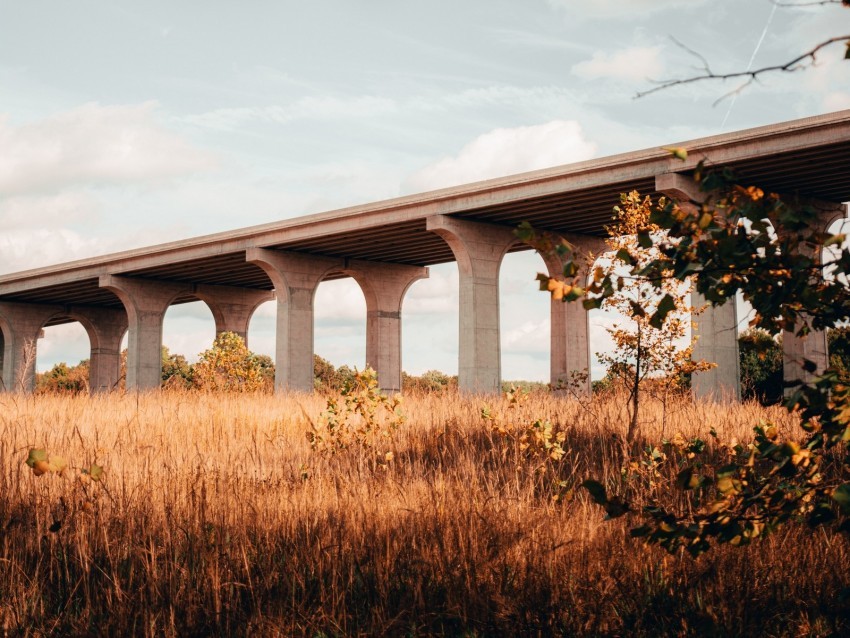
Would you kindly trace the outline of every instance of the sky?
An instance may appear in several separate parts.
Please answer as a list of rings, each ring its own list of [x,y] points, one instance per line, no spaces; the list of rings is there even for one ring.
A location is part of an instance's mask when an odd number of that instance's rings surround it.
[[[777,63],[850,26],[850,11],[837,6],[777,7],[769,0],[522,0],[432,0],[198,1],[0,1],[0,274],[418,192],[843,109],[850,108],[850,62],[842,63],[843,46],[824,51],[813,70],[767,76],[738,95],[721,100],[736,84],[701,83],[633,99],[654,80],[688,76],[702,63],[679,44],[701,54],[717,72]],[[501,270],[502,371],[505,379],[547,380],[549,367],[549,301],[533,280],[543,263],[533,252],[508,255]],[[457,373],[457,266],[445,263],[411,288],[403,306],[403,368],[414,375],[430,369]],[[353,280],[321,283],[316,296],[315,351],[335,364],[363,366],[365,354],[365,301]],[[192,360],[214,339],[212,316],[202,303],[173,306],[166,315],[164,344]],[[48,329],[39,344],[38,368],[43,371],[59,361],[73,363],[88,356],[88,341],[78,323]],[[249,346],[257,352],[274,352],[274,303],[258,309],[249,331]],[[607,349],[606,328],[616,319],[597,314],[592,317],[591,349]]]

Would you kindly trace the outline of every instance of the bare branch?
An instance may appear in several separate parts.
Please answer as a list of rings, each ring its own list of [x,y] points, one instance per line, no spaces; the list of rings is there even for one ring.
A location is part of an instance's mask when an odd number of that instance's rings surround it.
[[[765,74],[773,72],[792,72],[811,67],[816,61],[817,54],[822,50],[838,42],[846,42],[850,47],[850,34],[830,38],[821,42],[809,50],[782,64],[771,65],[752,70],[726,73],[717,73],[713,72],[704,57],[675,40],[682,48],[699,58],[703,63],[702,72],[692,77],[666,80],[656,82],[657,86],[647,90],[638,92],[634,97],[641,98],[651,94],[677,86],[712,80],[726,80],[740,78],[745,78],[747,82],[730,93],[720,98],[718,102],[739,92]]]

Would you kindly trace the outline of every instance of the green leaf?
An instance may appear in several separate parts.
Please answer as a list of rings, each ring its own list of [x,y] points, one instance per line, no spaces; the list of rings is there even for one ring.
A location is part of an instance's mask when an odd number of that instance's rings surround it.
[[[48,455],[45,449],[30,449],[28,457],[26,463],[30,468],[34,468],[37,462],[42,462],[47,463],[48,459]]]
[[[590,310],[597,309],[601,307],[604,300],[602,297],[590,298],[585,297],[582,301],[583,308],[586,310]]]
[[[659,303],[656,311],[650,320],[650,325],[656,329],[661,329],[668,314],[676,309],[676,302],[672,295],[668,293],[663,297]]]
[[[845,483],[836,488],[832,495],[832,499],[836,502],[844,513],[850,514],[850,483]]]
[[[837,235],[832,235],[823,243],[823,247],[827,247],[833,245],[839,245],[843,243],[846,238],[846,234],[835,234]]]
[[[583,296],[585,293],[584,289],[578,286],[572,286],[569,290],[564,296],[564,301],[573,301]]]
[[[101,481],[103,474],[103,467],[93,463],[88,470],[84,470],[84,473],[87,473],[93,481]]]
[[[594,502],[603,506],[607,504],[608,500],[605,487],[597,481],[590,479],[584,481],[581,485],[588,490]]]
[[[721,467],[716,470],[716,476],[718,479],[733,476],[738,471],[739,467],[733,464],[729,464]]]
[[[579,271],[579,267],[574,260],[569,260],[564,264],[563,269],[563,273],[564,277],[575,277]]]
[[[619,260],[628,265],[632,265],[635,263],[633,258],[629,251],[625,248],[622,248],[616,252],[615,258]]]
[[[651,248],[653,244],[649,231],[642,231],[637,234],[637,238],[638,244],[641,248],[646,249]]]

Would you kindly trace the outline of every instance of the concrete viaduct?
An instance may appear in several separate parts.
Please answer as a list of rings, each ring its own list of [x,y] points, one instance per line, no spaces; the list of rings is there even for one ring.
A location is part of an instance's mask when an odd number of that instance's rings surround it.
[[[91,340],[90,386],[95,393],[118,386],[121,338],[129,331],[126,386],[130,391],[158,388],[161,374],[160,351],[164,313],[171,304],[202,300],[211,308],[218,332],[230,330],[246,337],[250,316],[261,302],[277,298],[276,390],[310,391],[313,386],[313,299],[317,284],[326,279],[353,277],[362,288],[367,306],[366,362],[377,370],[381,386],[388,391],[401,388],[401,306],[408,287],[428,274],[427,265],[457,261],[460,278],[459,386],[465,391],[498,392],[500,377],[498,271],[505,253],[528,248],[516,242],[512,231],[522,220],[565,236],[584,252],[598,252],[620,192],[683,197],[693,188],[689,175],[699,160],[735,168],[743,181],[774,192],[804,196],[833,204],[824,227],[845,213],[843,203],[850,199],[850,110],[675,144],[689,149],[688,160],[681,162],[662,149],[655,148],[303,217],[11,274],[0,277],[0,365],[4,390],[29,391],[33,385],[36,342],[43,327],[79,320]],[[700,315],[696,356],[717,362],[718,368],[695,379],[696,394],[738,393],[737,317],[733,303]],[[554,385],[589,367],[588,317],[579,304],[555,303],[551,306],[551,380]],[[826,336],[821,334],[801,340],[785,335],[786,377],[800,376],[799,360],[804,356],[826,362]],[[552,275],[560,272],[560,265],[551,259],[545,261]]]

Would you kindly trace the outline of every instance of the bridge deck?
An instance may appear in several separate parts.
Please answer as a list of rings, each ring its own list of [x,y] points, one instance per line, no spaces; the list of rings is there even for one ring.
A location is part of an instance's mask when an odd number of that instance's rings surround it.
[[[602,235],[621,192],[633,190],[654,195],[655,176],[668,172],[688,173],[701,159],[735,168],[743,182],[781,193],[793,193],[834,202],[850,201],[850,110],[675,144],[689,149],[688,161],[681,162],[659,147],[348,208],[0,276],[0,300],[53,304],[122,307],[116,295],[98,286],[98,277],[105,273],[161,280],[272,289],[272,283],[261,269],[245,262],[245,250],[254,246],[315,254],[425,266],[454,260],[450,248],[440,237],[426,230],[426,218],[434,214],[444,214],[511,227],[528,220],[537,227],[562,232]]]

